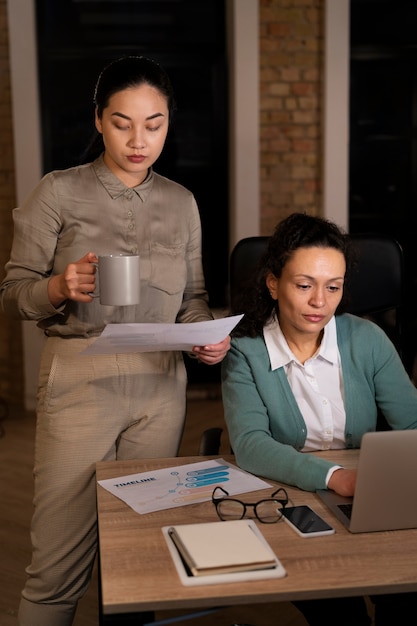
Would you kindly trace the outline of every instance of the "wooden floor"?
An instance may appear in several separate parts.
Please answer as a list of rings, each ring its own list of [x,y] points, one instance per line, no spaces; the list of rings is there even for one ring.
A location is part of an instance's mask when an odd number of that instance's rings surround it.
[[[21,591],[25,578],[24,570],[30,560],[30,548],[29,529],[32,507],[32,469],[35,419],[33,413],[13,412],[2,424],[4,432],[0,441],[0,626],[17,626],[16,614]],[[189,619],[181,618],[177,623],[192,626],[230,626],[235,623],[259,626],[305,626],[306,623],[299,612],[289,602],[279,604],[261,604],[238,607],[231,607],[202,617]],[[224,428],[222,405],[218,387],[214,385],[205,388],[192,388],[189,395],[186,425],[180,452],[181,456],[198,454],[200,436],[203,430],[210,426],[219,426]],[[97,574],[95,570],[89,590],[80,603],[74,626],[98,626],[97,598]],[[231,451],[226,432],[223,432],[221,453],[226,454]],[[156,618],[161,620],[180,616],[180,613],[157,613]]]

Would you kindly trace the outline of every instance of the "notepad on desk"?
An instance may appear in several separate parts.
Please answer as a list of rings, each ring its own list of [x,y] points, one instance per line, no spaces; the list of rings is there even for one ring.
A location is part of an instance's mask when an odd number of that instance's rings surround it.
[[[234,521],[188,524],[164,527],[163,531],[181,579],[184,584],[207,584],[213,582],[230,582],[260,578],[281,577],[285,576],[286,572],[254,522],[250,520],[232,520]]]

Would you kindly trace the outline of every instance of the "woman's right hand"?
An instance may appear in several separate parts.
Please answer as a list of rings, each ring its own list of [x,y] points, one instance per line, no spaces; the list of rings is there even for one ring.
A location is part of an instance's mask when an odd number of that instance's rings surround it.
[[[328,482],[328,488],[343,496],[353,496],[356,482],[357,470],[341,468],[334,471]]]
[[[92,301],[93,297],[88,294],[95,290],[95,279],[96,267],[94,264],[98,262],[98,259],[94,252],[89,252],[79,260],[73,263],[68,264],[65,270],[62,274],[56,275],[51,277],[48,283],[48,296],[51,303],[56,308],[60,306],[65,300],[69,299],[74,301],[87,303]]]

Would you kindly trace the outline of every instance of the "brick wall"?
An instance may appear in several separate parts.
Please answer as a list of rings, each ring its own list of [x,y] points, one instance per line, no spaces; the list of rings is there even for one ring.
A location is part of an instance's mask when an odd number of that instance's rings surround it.
[[[260,30],[260,103],[261,220],[260,229],[262,234],[270,234],[278,221],[296,209],[319,215],[321,208],[320,182],[321,170],[321,117],[320,104],[322,97],[321,71],[323,60],[323,48],[324,0],[259,0]],[[15,205],[11,103],[6,0],[0,0],[0,241],[0,279],[4,276],[3,268],[9,254],[12,235],[11,210]],[[13,404],[21,405],[23,401],[23,374],[21,324],[6,318],[0,310],[0,395]]]
[[[295,210],[320,215],[321,203],[320,179],[321,175],[321,114],[322,86],[321,81],[323,57],[324,0],[259,0],[260,26],[260,158],[261,220],[260,229],[262,234],[270,234],[278,221]]]
[[[7,22],[7,13],[6,0],[0,0],[0,240],[2,244],[0,248],[0,280],[4,275],[4,266],[9,256],[12,234],[11,210],[15,205],[15,190],[12,117]],[[8,319],[0,310],[0,396],[12,404],[22,404],[23,394],[23,375],[21,322]]]

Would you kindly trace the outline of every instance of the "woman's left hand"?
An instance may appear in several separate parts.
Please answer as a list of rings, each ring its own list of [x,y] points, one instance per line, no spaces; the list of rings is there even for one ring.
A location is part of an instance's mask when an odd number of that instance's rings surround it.
[[[192,351],[192,354],[201,362],[209,365],[213,365],[221,362],[227,353],[230,347],[230,338],[228,335],[222,342],[215,344],[208,345],[204,346],[195,346]]]

